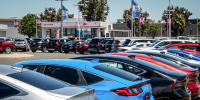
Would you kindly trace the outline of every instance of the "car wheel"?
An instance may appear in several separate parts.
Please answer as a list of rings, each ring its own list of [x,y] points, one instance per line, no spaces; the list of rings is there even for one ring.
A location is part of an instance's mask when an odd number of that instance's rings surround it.
[[[37,50],[33,50],[31,51],[35,53],[36,51]]]
[[[1,50],[0,53],[3,53]]]
[[[12,50],[12,48],[8,46],[7,47],[6,46],[4,50],[6,54],[10,54]]]
[[[84,51],[78,53],[83,54],[84,54]]]
[[[46,46],[45,46],[42,48],[42,52],[46,52],[47,50]]]
[[[64,51],[65,53],[69,53],[69,51]]]
[[[53,53],[54,51],[49,50],[48,52]]]
[[[90,52],[90,54],[94,54],[94,52]]]

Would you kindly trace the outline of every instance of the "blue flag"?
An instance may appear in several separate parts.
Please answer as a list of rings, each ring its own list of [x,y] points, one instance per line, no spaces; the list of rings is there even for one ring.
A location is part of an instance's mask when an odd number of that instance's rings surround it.
[[[63,5],[62,7],[62,20],[64,21],[68,21],[68,11],[67,13],[68,9],[66,9]]]
[[[132,11],[133,17],[140,17],[140,8],[137,3],[133,0],[133,4]]]

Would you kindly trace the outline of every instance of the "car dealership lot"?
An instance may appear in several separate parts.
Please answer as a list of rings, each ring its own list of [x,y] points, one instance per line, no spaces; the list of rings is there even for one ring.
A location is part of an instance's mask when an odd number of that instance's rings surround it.
[[[13,58],[7,59],[0,59],[0,65],[10,65],[14,64],[18,62],[30,60],[34,60],[45,59],[65,59],[71,57],[82,55],[83,54],[76,54],[73,52],[69,52],[68,54],[56,52],[52,53],[47,52],[37,51],[36,53],[28,52],[13,52],[16,54],[29,54],[34,56],[30,58],[25,58],[19,59],[21,58],[17,59]],[[88,53],[83,53],[86,54],[90,54]],[[1,53],[0,55],[1,57]],[[12,53],[11,54],[12,56]]]

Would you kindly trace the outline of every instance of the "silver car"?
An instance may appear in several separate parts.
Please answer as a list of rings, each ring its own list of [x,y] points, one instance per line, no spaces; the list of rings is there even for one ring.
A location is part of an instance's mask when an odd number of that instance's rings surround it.
[[[28,51],[29,49],[28,41],[24,38],[25,39],[23,39],[19,38],[15,39],[14,44],[17,52],[18,49],[22,49],[24,51]]]
[[[20,66],[15,67],[5,66],[0,65],[0,100],[96,100],[96,96],[94,94],[94,89],[85,88],[74,86],[71,85],[55,79],[45,75],[32,71],[25,69],[20,68]],[[38,69],[36,70],[40,70],[42,69]]]

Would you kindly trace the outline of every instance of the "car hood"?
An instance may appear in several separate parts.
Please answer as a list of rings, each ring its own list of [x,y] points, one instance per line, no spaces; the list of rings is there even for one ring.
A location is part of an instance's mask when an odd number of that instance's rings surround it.
[[[67,99],[73,97],[77,95],[79,95],[83,93],[86,93],[90,91],[94,90],[94,89],[79,87],[75,87],[71,86],[73,87],[67,87],[59,89],[46,91],[47,93],[53,96],[59,97],[62,98],[66,98]]]

